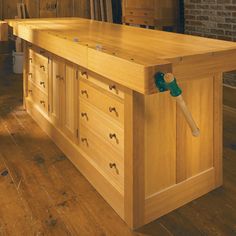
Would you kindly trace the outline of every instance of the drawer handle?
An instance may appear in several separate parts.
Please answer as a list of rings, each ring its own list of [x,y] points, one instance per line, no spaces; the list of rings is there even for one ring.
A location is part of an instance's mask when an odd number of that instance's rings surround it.
[[[109,90],[112,90],[110,91],[115,90],[116,92],[117,88],[116,90],[116,85],[109,85]]]
[[[87,138],[81,138],[81,142],[83,143],[87,143],[86,144],[88,147],[88,142]]]
[[[40,81],[40,85],[43,85],[45,88],[45,82],[44,81]]]
[[[119,144],[119,141],[115,133],[112,134],[111,132],[109,135],[109,138],[112,139],[110,140],[115,139],[117,144]]]
[[[81,76],[86,78],[87,80],[88,78],[87,72],[83,71],[85,72],[81,72]]]
[[[112,169],[115,169],[116,173],[119,174],[119,171],[116,165],[116,163],[109,163],[109,167]]]
[[[28,73],[28,75],[32,77],[33,74],[32,73]]]
[[[130,14],[133,14],[132,10],[131,12],[130,10]]]
[[[86,96],[88,99],[88,94],[87,90],[81,90],[81,94],[83,95],[87,95]]]
[[[41,100],[40,103],[40,104],[45,106],[45,101]]]
[[[131,19],[128,21],[133,22],[133,20]]]
[[[87,122],[88,121],[88,117],[87,113],[81,113],[82,118],[83,117],[86,117]]]
[[[45,66],[43,65],[39,65],[41,66],[39,67],[45,71]]]
[[[118,113],[115,107],[109,107],[109,111],[110,113],[114,112],[116,115],[117,117],[118,115]]]
[[[28,90],[28,91],[31,95],[33,91],[32,90]]]
[[[31,62],[32,64],[33,59],[31,58],[29,58],[29,62]]]

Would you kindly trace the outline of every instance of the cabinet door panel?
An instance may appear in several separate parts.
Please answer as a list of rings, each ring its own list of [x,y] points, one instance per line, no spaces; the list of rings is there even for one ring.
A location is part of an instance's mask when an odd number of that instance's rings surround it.
[[[52,61],[52,71],[50,79],[50,110],[52,122],[56,125],[60,125],[60,117],[61,95],[61,88],[60,83],[61,85],[61,81],[65,76],[65,65],[63,61],[57,58],[53,58]]]
[[[76,116],[75,118],[76,112],[75,113],[76,107],[76,86],[75,69],[73,65],[68,63],[67,63],[65,67],[65,76],[63,80],[61,80],[62,84],[62,127],[63,131],[69,138],[73,139],[75,138],[76,126]]]

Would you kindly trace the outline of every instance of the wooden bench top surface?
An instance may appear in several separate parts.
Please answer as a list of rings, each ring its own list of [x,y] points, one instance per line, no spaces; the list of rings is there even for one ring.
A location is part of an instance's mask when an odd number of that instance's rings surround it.
[[[100,22],[86,19],[76,18],[55,18],[47,19],[7,20],[8,24],[13,27],[14,34],[21,38],[67,59],[84,67],[89,68],[97,59],[98,54],[102,52],[104,56],[103,63],[116,59],[118,64],[113,64],[118,66],[120,61],[126,61],[127,67],[131,64],[141,68],[152,68],[156,66],[162,66],[171,65],[177,61],[196,57],[199,60],[204,60],[204,56],[216,53],[224,53],[236,51],[236,43],[187,35],[145,29],[115,24]],[[142,92],[149,89],[148,84],[140,85],[132,87],[136,90]],[[100,71],[97,72],[108,77]],[[92,65],[90,69],[96,68]],[[139,86],[145,86],[140,89]]]

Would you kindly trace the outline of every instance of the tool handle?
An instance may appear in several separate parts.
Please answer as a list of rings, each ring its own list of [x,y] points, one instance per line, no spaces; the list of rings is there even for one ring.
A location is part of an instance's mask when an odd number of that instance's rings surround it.
[[[200,135],[200,131],[195,122],[181,94],[182,92],[183,91],[179,90],[178,91],[178,86],[172,73],[167,73],[164,77],[165,82],[169,85],[172,96],[176,99],[176,101],[180,108],[192,132],[192,135],[196,137],[197,137]],[[170,86],[172,84],[175,86]],[[177,93],[175,92],[176,90],[178,92]],[[177,88],[175,88],[176,86]],[[174,95],[176,94],[176,96]]]
[[[192,132],[192,135],[196,137],[198,137],[200,135],[200,131],[195,122],[182,96],[183,95],[178,95],[180,96],[176,97],[176,101],[184,115],[185,118]]]

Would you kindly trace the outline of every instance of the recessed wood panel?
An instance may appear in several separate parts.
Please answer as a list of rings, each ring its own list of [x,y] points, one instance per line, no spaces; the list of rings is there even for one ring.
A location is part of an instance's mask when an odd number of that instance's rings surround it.
[[[167,93],[155,94],[157,95],[146,96],[145,101],[145,145],[146,149],[145,162],[145,182],[146,196],[149,196],[176,183],[176,108],[174,99]]]
[[[186,122],[181,110],[177,107],[177,182],[181,182],[204,171],[213,167],[213,86],[213,78],[211,77],[198,80],[194,80],[190,82],[180,83],[180,87],[182,88],[183,92],[183,96],[192,115],[201,132],[199,137],[193,137],[191,131]]]

